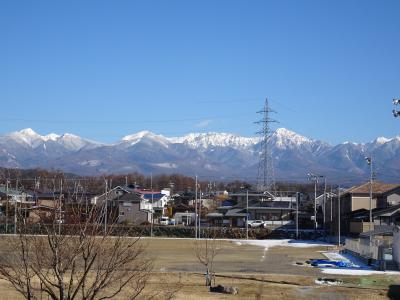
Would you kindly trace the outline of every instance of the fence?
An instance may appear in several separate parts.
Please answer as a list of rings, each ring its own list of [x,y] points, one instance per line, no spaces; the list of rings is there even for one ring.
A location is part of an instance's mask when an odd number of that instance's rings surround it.
[[[378,260],[379,256],[379,247],[384,245],[385,243],[381,240],[372,240],[370,246],[370,240],[368,239],[353,239],[347,238],[345,241],[345,249],[350,251],[364,258],[369,259],[371,258],[375,260]]]
[[[393,234],[393,243],[392,247],[393,259],[400,268],[400,227],[398,226],[396,226],[396,227]]]

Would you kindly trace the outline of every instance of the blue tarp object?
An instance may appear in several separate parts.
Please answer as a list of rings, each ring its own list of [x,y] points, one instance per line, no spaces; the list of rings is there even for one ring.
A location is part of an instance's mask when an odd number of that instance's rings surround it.
[[[352,263],[344,261],[337,261],[322,259],[314,259],[316,260],[311,260],[311,265],[317,267],[326,267],[328,266],[342,268],[350,268],[354,267]]]

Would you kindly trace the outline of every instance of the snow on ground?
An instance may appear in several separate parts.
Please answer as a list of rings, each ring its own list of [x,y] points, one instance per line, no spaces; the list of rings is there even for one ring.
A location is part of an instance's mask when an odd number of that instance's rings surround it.
[[[234,242],[238,245],[248,244],[250,245],[259,246],[264,248],[263,254],[260,261],[264,261],[266,257],[266,252],[267,252],[269,248],[281,246],[279,247],[292,247],[303,248],[323,246],[332,246],[332,245],[322,242],[314,241],[283,239],[276,240],[270,239],[272,240],[244,240],[236,241]]]
[[[307,248],[311,247],[328,246],[334,246],[331,244],[319,241],[300,240],[282,239],[277,240],[271,239],[272,240],[267,239],[269,240],[241,240],[234,243],[239,244],[237,245],[246,244],[257,246],[264,247],[265,250],[268,250],[269,248],[281,246],[279,247],[286,247]]]
[[[321,271],[326,274],[337,275],[380,275],[378,274],[385,275],[400,275],[400,272],[394,271],[378,271],[373,269],[373,267],[367,265],[364,261],[357,257],[349,253],[340,253],[336,251],[332,251],[328,252],[322,252],[328,259],[338,261],[345,261],[353,264],[354,268],[321,268]]]
[[[358,276],[363,275],[400,275],[400,272],[392,271],[378,271],[370,269],[369,270],[361,269],[355,269],[335,268],[322,268],[321,270],[323,274],[340,275],[354,275]]]

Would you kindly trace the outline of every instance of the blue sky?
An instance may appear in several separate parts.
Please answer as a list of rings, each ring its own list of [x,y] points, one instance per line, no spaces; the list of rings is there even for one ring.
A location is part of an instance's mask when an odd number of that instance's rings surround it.
[[[280,123],[275,126],[288,128],[309,137],[335,143],[349,140],[358,142],[369,141],[378,136],[394,136],[399,134],[400,120],[391,117],[391,98],[400,96],[400,1],[234,1],[0,1],[0,108],[2,112],[0,134],[29,127],[42,134],[70,132],[99,141],[111,142],[136,131],[148,130],[169,136],[182,135],[191,132],[221,131],[251,136],[258,130],[253,122],[258,118],[255,112],[261,109],[265,97],[269,98]]]

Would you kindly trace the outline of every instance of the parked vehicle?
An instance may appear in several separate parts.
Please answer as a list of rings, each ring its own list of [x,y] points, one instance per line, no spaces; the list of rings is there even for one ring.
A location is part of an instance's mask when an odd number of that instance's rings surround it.
[[[161,217],[159,220],[160,225],[169,225],[169,217]]]
[[[247,225],[250,228],[264,228],[265,226],[265,222],[261,220],[248,220]]]
[[[169,219],[168,224],[169,225],[176,225],[176,223],[175,219]]]

